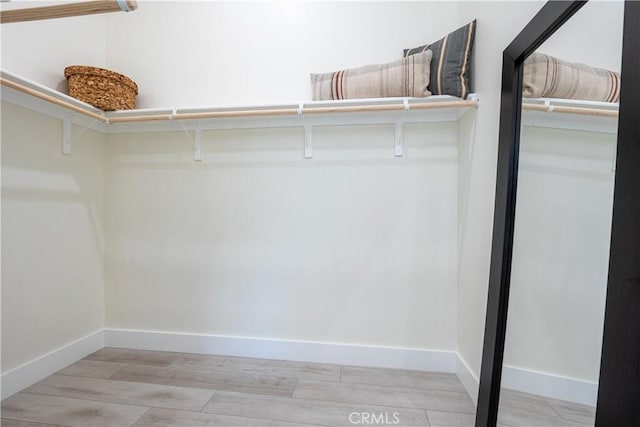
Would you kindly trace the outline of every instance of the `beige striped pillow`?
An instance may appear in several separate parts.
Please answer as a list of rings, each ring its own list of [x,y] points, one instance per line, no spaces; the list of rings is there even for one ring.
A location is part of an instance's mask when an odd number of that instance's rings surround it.
[[[524,69],[523,96],[534,98],[541,97],[573,99],[607,102],[619,102],[620,92],[620,73],[576,63],[570,63],[542,53],[534,53],[525,60]]]
[[[311,74],[311,81],[313,100],[328,100],[391,97],[424,97],[432,95],[428,89],[432,52],[428,50],[420,54],[413,55],[391,63],[385,64],[368,65],[362,67],[321,74]]]

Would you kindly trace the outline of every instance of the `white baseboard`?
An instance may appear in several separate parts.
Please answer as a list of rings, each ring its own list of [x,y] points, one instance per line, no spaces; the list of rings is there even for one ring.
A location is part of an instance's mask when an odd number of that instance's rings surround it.
[[[478,396],[479,380],[473,372],[469,367],[465,360],[457,352],[456,357],[456,374],[458,378],[467,392],[470,396],[473,402],[477,405]]]
[[[3,400],[8,397],[37,382],[96,351],[104,347],[104,333],[102,329],[66,345],[13,369],[5,373],[0,376],[1,390],[1,399]]]
[[[536,371],[510,366],[504,366],[502,374],[502,386],[505,388],[543,396],[592,406],[596,406],[598,387],[598,383],[560,376],[543,372]]]
[[[276,359],[349,365],[395,368],[454,373],[456,368],[456,353],[452,351],[443,351],[412,348],[358,345],[277,339],[227,336],[150,331],[105,329],[105,346],[110,347],[117,347],[137,349],[196,353]]]
[[[596,406],[598,387],[597,383],[570,378],[547,373],[509,366],[504,366],[502,374],[502,387],[509,389],[536,395],[592,406]],[[456,374],[473,401],[477,404],[479,381],[477,377],[471,370],[466,362],[457,354]]]
[[[413,348],[359,345],[248,337],[243,337],[133,330],[106,329],[100,330],[0,375],[1,398],[4,399],[104,347],[115,347],[148,350],[181,352],[276,359],[349,365],[419,370],[436,372],[455,373],[472,399],[477,404],[478,390],[478,378],[457,352]],[[595,406],[598,387],[596,383],[505,365],[502,376],[503,387],[528,393]]]

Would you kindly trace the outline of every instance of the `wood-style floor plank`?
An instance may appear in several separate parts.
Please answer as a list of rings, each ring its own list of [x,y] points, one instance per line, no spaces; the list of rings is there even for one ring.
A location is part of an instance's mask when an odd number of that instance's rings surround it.
[[[128,365],[124,363],[109,362],[90,360],[81,360],[56,373],[60,375],[80,376],[84,377],[101,378],[106,379],[113,375]]]
[[[449,374],[236,357],[105,348],[66,368],[2,402],[2,427],[110,426],[167,427],[216,426],[243,427],[344,426],[382,424],[401,426],[473,427],[475,407],[455,375]],[[593,426],[595,408],[508,390],[503,390],[498,427],[544,426],[549,427],[578,427]]]
[[[395,413],[400,422],[399,426],[429,426],[425,411],[421,410],[342,402],[261,395],[253,395],[245,393],[221,392],[216,393],[209,403],[203,408],[203,412],[228,415],[244,416],[256,418],[298,423],[338,426],[356,425],[353,421],[362,421],[361,414],[367,413],[385,417],[391,422]],[[353,419],[349,419],[350,415]]]
[[[426,410],[427,414],[432,427],[470,427],[475,425],[475,414],[448,412]]]
[[[348,383],[337,383],[303,380],[299,381],[293,396],[303,398],[338,401],[356,403],[364,403],[387,406],[467,413],[475,413],[475,406],[467,394],[462,392],[442,391],[429,391],[364,384]]]
[[[14,420],[3,418],[0,421],[0,426],[5,427],[60,427],[53,424],[48,424],[33,422]]]
[[[27,388],[25,392],[45,395],[102,401],[116,403],[124,403],[152,407],[158,407],[199,411],[213,395],[214,391],[209,390],[130,382],[109,380],[93,378],[58,375],[53,375]]]
[[[179,367],[193,369],[216,369],[233,370],[261,375],[291,377],[302,379],[330,381],[340,381],[340,366],[336,365],[306,362],[301,362],[238,357],[228,357],[193,354],[183,354],[179,359],[172,363],[171,367]]]
[[[158,384],[216,390],[221,390],[278,395],[285,396],[291,396],[297,382],[297,378],[279,377],[269,376],[233,371],[169,367],[160,367],[137,365],[130,365],[112,376],[111,379],[140,383]]]
[[[552,407],[546,399],[540,396],[506,389],[502,389],[500,395],[500,408],[518,410],[533,411],[537,413],[553,416],[558,416],[558,414]]]
[[[560,417],[521,408],[517,409],[512,408],[500,407],[498,415],[498,421],[506,426],[517,427],[548,426],[551,427],[586,427],[586,424],[564,419]],[[589,425],[593,427],[593,422]]]
[[[24,393],[18,393],[2,401],[2,417],[8,419],[67,426],[118,427],[132,426],[149,408],[147,407],[70,398],[57,396],[52,396]]]
[[[546,399],[552,407],[562,418],[586,424],[594,425],[596,409],[595,407],[569,402],[548,398]]]
[[[201,427],[215,426],[236,427],[321,427],[308,424],[298,424],[253,418],[185,411],[155,408],[151,408],[135,425],[137,427],[192,427],[196,426]]]
[[[395,369],[373,368],[346,366],[342,368],[342,377],[341,381],[347,383],[358,383],[422,390],[438,390],[447,391],[466,392],[456,375],[454,374],[427,372]]]
[[[582,405],[572,404],[566,402],[558,401],[527,393],[502,388],[501,392],[498,418],[499,422],[509,426],[518,427],[526,427],[534,425],[538,425],[560,427],[568,426],[575,427],[593,426],[595,419],[595,411],[592,416],[587,418],[582,418],[578,420],[562,417],[560,412],[564,409],[560,403],[566,403],[564,407],[567,411],[565,414],[570,416],[572,413],[571,409],[578,411],[575,415],[582,409],[582,415],[589,414],[588,407],[579,408]],[[556,410],[552,400],[559,409]]]
[[[157,366],[168,366],[180,357],[181,353],[138,350],[134,350],[118,348],[111,348],[107,347],[92,353],[83,360],[90,360],[131,364],[137,364]]]

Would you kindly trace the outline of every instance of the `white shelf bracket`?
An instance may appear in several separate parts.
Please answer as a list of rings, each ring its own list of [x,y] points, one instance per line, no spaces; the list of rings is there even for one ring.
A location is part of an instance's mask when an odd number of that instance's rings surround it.
[[[194,130],[194,161],[202,161],[201,143],[202,135],[202,131],[199,127]]]
[[[63,121],[63,137],[62,150],[62,154],[67,155],[71,155],[72,147],[72,120],[66,117]]]
[[[405,112],[410,109],[409,101],[405,98],[403,101],[404,110],[401,118],[397,119],[395,123],[395,136],[394,153],[395,157],[403,157],[404,153],[403,145],[404,141],[404,118]]]
[[[395,124],[395,142],[394,153],[395,157],[403,157],[403,124],[402,120],[398,120]]]
[[[305,135],[304,142],[304,158],[309,159],[313,158],[312,141],[312,126],[309,124],[304,124],[304,131]]]

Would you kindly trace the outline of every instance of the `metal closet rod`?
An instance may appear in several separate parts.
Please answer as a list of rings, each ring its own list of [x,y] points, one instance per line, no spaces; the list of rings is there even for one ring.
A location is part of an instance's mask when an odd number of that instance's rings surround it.
[[[337,106],[319,107],[313,107],[301,110],[297,108],[265,109],[228,111],[218,111],[191,113],[161,114],[114,117],[109,117],[109,123],[113,124],[120,123],[154,121],[179,120],[231,118],[296,115],[343,113],[376,112],[405,110],[404,104],[390,104],[386,105]],[[437,109],[470,107],[478,105],[476,101],[462,101],[455,101],[439,102],[420,104],[411,104],[410,110],[425,109]]]
[[[125,12],[136,10],[138,7],[136,0],[96,0],[78,3],[72,3],[40,7],[1,11],[0,14],[0,24],[59,18],[124,11]]]
[[[405,103],[377,105],[357,105],[302,108],[256,109],[221,111],[210,111],[187,113],[157,114],[145,114],[124,116],[108,117],[101,113],[95,112],[48,94],[36,88],[32,88],[0,76],[0,84],[78,113],[109,124],[137,122],[225,118],[243,118],[273,116],[344,113],[399,111],[408,109]],[[478,105],[476,100],[460,100],[458,101],[449,101],[409,104],[409,110],[443,109],[452,108],[474,107]]]
[[[618,110],[612,110],[591,108],[577,107],[552,105],[551,110],[548,105],[536,104],[529,104],[525,102],[522,105],[523,110],[531,111],[552,112],[571,114],[575,114],[591,116],[603,117],[618,118]]]

